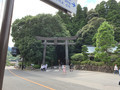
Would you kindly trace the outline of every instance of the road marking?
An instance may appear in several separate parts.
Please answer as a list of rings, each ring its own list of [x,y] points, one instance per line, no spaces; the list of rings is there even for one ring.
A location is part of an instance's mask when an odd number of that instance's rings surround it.
[[[13,74],[13,75],[18,77],[29,82],[36,84],[43,87],[47,88],[51,90],[57,90],[52,88],[51,88],[47,86],[43,85],[33,81],[22,77],[17,75],[10,70],[8,69],[11,74]]]

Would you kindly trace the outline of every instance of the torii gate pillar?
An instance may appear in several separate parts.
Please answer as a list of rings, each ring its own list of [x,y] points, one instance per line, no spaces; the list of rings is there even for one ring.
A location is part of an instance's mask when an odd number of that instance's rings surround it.
[[[65,53],[66,65],[69,65],[69,61],[68,54],[68,40],[65,40]]]
[[[46,53],[47,41],[45,39],[44,46],[43,56],[43,60],[42,64],[45,64],[45,59]]]

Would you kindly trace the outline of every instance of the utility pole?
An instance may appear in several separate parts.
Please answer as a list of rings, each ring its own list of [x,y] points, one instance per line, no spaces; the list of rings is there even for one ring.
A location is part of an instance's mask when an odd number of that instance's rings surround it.
[[[8,43],[10,31],[12,17],[14,2],[14,0],[6,0],[5,5],[3,19],[1,28],[0,37],[0,90],[2,90],[2,86],[3,82],[4,72],[6,60],[7,51],[8,47]]]

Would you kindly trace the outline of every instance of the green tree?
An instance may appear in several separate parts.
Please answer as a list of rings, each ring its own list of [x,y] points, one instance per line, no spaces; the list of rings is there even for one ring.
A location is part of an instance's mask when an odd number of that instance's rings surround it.
[[[108,13],[112,11],[113,10],[118,10],[118,4],[116,0],[108,0],[107,3],[107,5]]]
[[[118,4],[119,8],[120,6],[120,1]]]
[[[114,29],[115,33],[115,40],[118,42],[120,42],[120,27],[114,27],[115,31]]]
[[[119,58],[120,56],[120,43],[119,45],[118,43],[117,48],[115,52],[118,56]]]
[[[62,12],[63,11],[58,11],[57,14],[58,15],[60,16],[63,22],[63,24],[64,22],[67,29],[67,31],[68,29],[70,33],[72,36],[72,25],[73,25],[72,21],[74,17],[71,17],[71,16],[67,14]]]
[[[101,3],[97,5],[95,9],[99,14],[100,17],[106,18],[107,12],[107,2],[103,1]]]
[[[11,34],[13,37],[13,41],[15,42],[15,46],[19,48],[20,51],[20,55],[23,57],[26,62],[32,62],[37,63],[42,62],[43,45],[41,44],[42,42],[37,40],[36,37],[36,36],[47,37],[61,37],[70,36],[69,31],[67,30],[65,25],[62,21],[61,17],[58,15],[53,16],[49,14],[38,14],[40,15],[32,16],[27,16],[21,19],[19,19],[15,20],[15,21],[12,26],[12,34]],[[52,49],[50,48],[46,49],[48,50],[48,51]],[[50,60],[49,58],[48,60]],[[51,58],[52,60],[52,57]]]
[[[96,12],[93,10],[91,10],[89,11],[87,17],[88,15],[87,19],[90,20],[87,22],[89,23],[85,25],[82,29],[77,32],[77,36],[80,37],[77,39],[82,40],[77,43],[82,43],[84,46],[84,44],[87,45],[92,45],[93,43],[92,39],[96,33],[97,31],[97,30],[101,24],[101,23],[105,21],[105,19],[104,18],[100,18],[98,17],[98,13],[94,13]]]
[[[84,57],[84,60],[87,60],[88,58],[88,53],[87,55],[88,49],[86,45],[83,45],[82,48],[82,53]]]
[[[120,44],[118,44],[117,47],[116,51],[114,52],[116,56],[114,60],[115,62],[114,61],[113,65],[118,64],[116,65],[120,66]]]
[[[94,10],[92,8],[91,10],[87,12],[87,20],[89,21],[90,20],[94,17],[99,17],[98,13]]]
[[[62,19],[62,20],[65,24],[71,35],[71,36],[75,36],[78,31],[82,29],[82,27],[86,25],[87,23],[87,15],[88,9],[89,8],[85,7],[82,8],[80,4],[78,4],[77,9],[77,14],[72,17],[71,17],[68,15],[60,11],[57,13]],[[81,48],[82,44],[79,42],[81,42],[80,39],[78,39],[76,44],[74,48],[72,47],[68,48],[71,49],[68,51],[73,51],[69,54],[74,53],[80,53],[81,52]]]
[[[87,24],[81,29],[77,32],[78,39],[77,39],[75,47],[75,51],[78,53],[79,52],[80,54],[82,47],[82,45],[92,45],[93,44],[93,40],[92,39],[96,33],[98,28],[99,28],[100,24],[106,20],[104,18],[100,18],[98,17],[98,13],[95,12],[95,10],[90,10],[87,14],[87,20],[89,20],[88,23],[89,24]]]
[[[71,36],[72,34],[72,36],[76,35],[77,32],[81,29],[83,29],[81,28],[87,24],[86,16],[87,18],[87,9],[88,11],[87,7],[84,7],[83,10],[80,4],[78,4],[77,7],[77,11],[76,15],[73,19],[72,32]]]
[[[97,5],[95,9],[99,14],[99,16],[105,18],[106,20],[107,21],[114,26],[115,36],[115,40],[119,42],[120,40],[120,36],[119,38],[120,34],[120,21],[119,23],[120,19],[120,4],[116,2],[118,1],[114,0],[108,0],[107,2],[103,1],[99,4]]]
[[[77,6],[77,11],[76,15],[75,15],[72,17],[67,14],[66,14],[61,11],[57,12],[57,14],[61,17],[63,22],[64,22],[66,27],[67,27],[67,31],[68,29],[71,35],[72,36],[76,35],[77,31],[83,27],[83,26],[87,24],[87,18],[86,20],[88,8],[87,7],[83,7],[83,9],[79,3]]]
[[[78,38],[76,41],[75,48],[75,53],[81,53],[83,42],[82,41],[83,39],[82,38]]]
[[[114,32],[113,27],[109,24],[107,24],[109,23],[105,21],[105,23],[104,21],[98,29],[98,32],[96,34],[96,47],[95,51],[96,49],[95,56],[95,57],[101,60],[103,60],[107,65],[110,61],[110,55],[109,55],[111,47],[113,47],[115,43],[114,36]]]

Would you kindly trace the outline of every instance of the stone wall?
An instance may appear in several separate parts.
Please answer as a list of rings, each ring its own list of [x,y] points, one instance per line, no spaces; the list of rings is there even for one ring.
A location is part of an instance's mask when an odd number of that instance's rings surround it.
[[[112,73],[114,72],[114,67],[112,66],[101,66],[87,65],[76,65],[75,64],[74,69],[78,70],[82,70],[95,71],[103,72]]]

